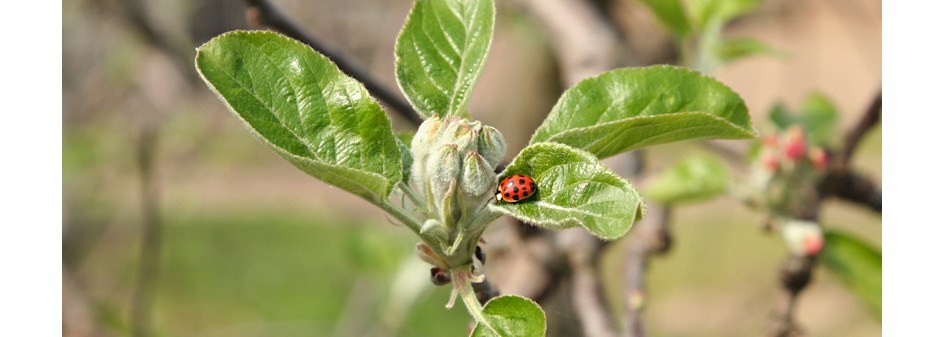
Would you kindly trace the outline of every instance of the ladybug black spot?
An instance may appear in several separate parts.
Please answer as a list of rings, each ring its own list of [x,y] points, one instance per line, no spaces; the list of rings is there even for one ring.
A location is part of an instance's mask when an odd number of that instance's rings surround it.
[[[507,193],[504,193],[504,195],[506,198],[511,197],[511,194],[509,192],[505,192]]]
[[[512,197],[514,201],[518,201],[520,199],[519,195],[515,195]]]
[[[525,179],[519,179],[519,184],[523,185],[527,182],[526,181]]]
[[[513,192],[519,192],[519,188],[517,187],[513,187]]]

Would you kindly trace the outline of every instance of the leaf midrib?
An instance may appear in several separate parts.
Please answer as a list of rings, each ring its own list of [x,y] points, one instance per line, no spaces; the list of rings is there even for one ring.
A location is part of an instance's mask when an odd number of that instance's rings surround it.
[[[279,122],[278,124],[262,120],[262,122],[267,122],[280,127],[284,130],[291,134],[302,144],[303,144],[310,157],[304,157],[302,158],[316,159],[316,158],[310,146],[293,130],[287,127],[279,116],[273,112],[274,108],[270,106],[267,102],[261,99],[256,92],[248,88],[235,77],[224,70],[220,63],[220,60],[214,57],[209,57],[210,64],[207,65],[211,65],[217,68],[218,72],[226,76],[242,90],[247,93],[263,106],[266,107],[267,111]],[[220,95],[231,107],[232,105],[227,97]],[[248,123],[241,113],[236,113],[244,122]],[[272,144],[278,147],[284,149],[281,145],[273,143]],[[265,138],[269,138],[257,131],[255,131]]]

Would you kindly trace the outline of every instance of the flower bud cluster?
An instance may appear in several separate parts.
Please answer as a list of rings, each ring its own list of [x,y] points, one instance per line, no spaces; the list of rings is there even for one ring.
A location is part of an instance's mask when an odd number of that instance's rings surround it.
[[[506,143],[500,132],[492,127],[458,117],[439,118],[435,116],[426,120],[420,127],[411,144],[411,151],[414,159],[411,169],[410,181],[412,189],[417,192],[426,208],[426,219],[420,232],[432,235],[442,242],[447,243],[457,239],[471,219],[481,211],[492,198],[493,192],[496,188],[496,177],[495,170],[505,153]]]
[[[780,133],[768,135],[764,137],[753,175],[757,200],[753,200],[756,205],[763,205],[776,221],[781,234],[793,256],[801,258],[815,257],[822,251],[824,244],[822,229],[818,223],[802,220],[810,215],[809,205],[817,202],[817,187],[827,168],[829,158],[825,149],[809,142],[806,132],[800,125],[794,125]]]
[[[821,172],[825,170],[828,164],[828,155],[824,148],[814,145],[808,145],[804,129],[796,125],[779,134],[772,134],[765,137],[759,160],[762,167],[769,172],[775,173],[809,168],[816,172]]]

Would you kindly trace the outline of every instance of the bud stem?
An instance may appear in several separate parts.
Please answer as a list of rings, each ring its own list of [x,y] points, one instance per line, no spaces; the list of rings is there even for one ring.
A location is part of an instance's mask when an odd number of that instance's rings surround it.
[[[415,194],[413,190],[403,182],[399,182],[398,186],[403,193],[407,196],[416,207],[421,208],[425,210],[426,204],[420,201],[419,197]]]
[[[378,204],[381,208],[405,225],[407,227],[423,240],[426,244],[432,248],[439,254],[443,253],[439,247],[438,243],[429,235],[425,235],[420,232],[422,225],[417,219],[404,210],[388,201],[385,201]]]
[[[452,270],[452,275],[454,290],[462,300],[471,316],[475,319],[477,323],[482,325],[497,335],[499,335],[493,327],[487,322],[483,313],[483,307],[479,302],[471,283],[471,279],[473,276],[470,271],[470,266],[466,265]]]

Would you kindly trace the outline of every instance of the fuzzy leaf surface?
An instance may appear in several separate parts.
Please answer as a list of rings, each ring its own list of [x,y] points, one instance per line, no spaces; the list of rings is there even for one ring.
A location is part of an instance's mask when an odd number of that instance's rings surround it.
[[[540,143],[527,146],[500,175],[500,179],[515,174],[523,174],[532,177],[537,186],[537,191],[532,197],[516,203],[505,203],[491,204],[490,209],[508,215],[525,222],[550,229],[560,229],[581,226],[596,236],[608,240],[619,238],[628,232],[634,221],[642,217],[644,209],[643,203],[637,191],[625,180],[614,173],[590,153],[563,144],[553,143]]]
[[[582,81],[565,92],[554,107],[548,117],[536,131],[530,143],[553,142],[565,144],[588,151],[601,158],[648,146],[678,141],[715,138],[734,139],[752,138],[756,136],[747,108],[740,96],[722,83],[685,68],[670,66],[655,66],[643,68],[627,68],[611,71]]]
[[[839,277],[843,283],[847,285],[877,317],[881,319],[882,313],[882,254],[877,248],[857,238],[842,232],[827,230],[824,234],[824,250],[820,256],[827,269]]]
[[[494,332],[485,327],[477,325],[470,336],[475,337],[540,337],[545,336],[546,326],[546,318],[542,309],[533,300],[513,295],[506,295],[493,298],[483,307],[483,313],[486,319],[495,331]]]
[[[463,108],[481,71],[492,40],[494,21],[494,4],[492,0],[417,0],[396,42],[395,49],[395,71],[397,82],[407,98],[424,120],[436,114],[440,116],[465,114]]]
[[[220,35],[198,48],[196,59],[197,70],[208,85],[228,107],[253,133],[281,156],[303,171],[321,180],[374,202],[385,200],[402,176],[402,153],[392,132],[390,121],[383,110],[360,83],[344,74],[328,59],[300,42],[273,32],[263,31],[237,31]]]

